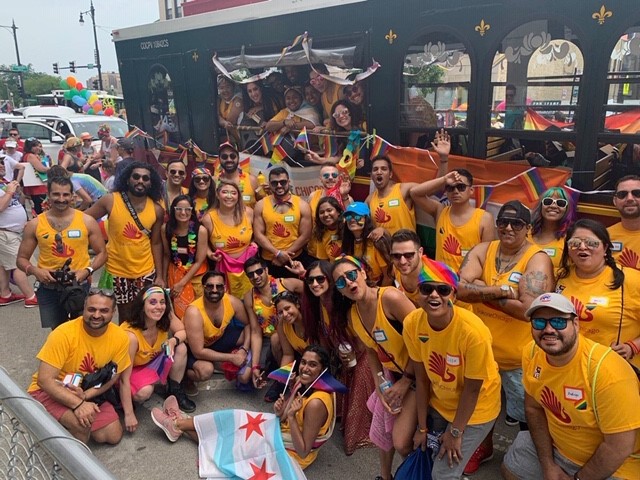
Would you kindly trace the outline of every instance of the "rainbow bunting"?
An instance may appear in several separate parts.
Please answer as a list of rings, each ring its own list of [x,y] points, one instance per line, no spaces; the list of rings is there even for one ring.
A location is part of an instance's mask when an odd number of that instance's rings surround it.
[[[309,142],[306,127],[306,125],[300,132],[297,137],[294,143],[294,147],[298,147],[299,146],[307,150],[309,149]]]
[[[279,163],[283,160],[288,157],[287,153],[282,145],[275,145],[273,148],[273,152],[271,158],[271,162],[275,163]]]
[[[476,208],[484,209],[495,187],[487,185],[474,185],[474,196]]]
[[[272,134],[270,139],[272,146],[275,146],[280,145],[284,136],[283,134],[279,132],[276,132]]]
[[[370,159],[378,156],[382,156],[386,155],[390,147],[390,144],[380,137],[376,135],[371,152]]]
[[[269,135],[270,134],[266,133],[261,136],[260,141],[264,155],[268,155],[268,153],[272,150],[273,146]]]
[[[325,156],[333,157],[337,155],[338,151],[337,141],[335,137],[326,134],[323,138],[323,143]]]
[[[522,184],[525,193],[529,201],[532,202],[537,201],[542,193],[548,189],[537,168],[533,167],[517,177],[519,182]]]
[[[242,172],[246,173],[250,173],[250,157],[246,157],[246,158],[240,161],[239,164],[239,168]]]

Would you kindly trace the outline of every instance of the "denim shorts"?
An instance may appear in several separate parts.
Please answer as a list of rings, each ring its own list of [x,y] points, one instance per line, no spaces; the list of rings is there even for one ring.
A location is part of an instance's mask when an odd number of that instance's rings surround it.
[[[506,401],[506,414],[520,422],[526,423],[524,404],[525,391],[522,382],[522,376],[523,374],[522,367],[514,370],[500,370],[500,372],[502,387],[505,393]]]

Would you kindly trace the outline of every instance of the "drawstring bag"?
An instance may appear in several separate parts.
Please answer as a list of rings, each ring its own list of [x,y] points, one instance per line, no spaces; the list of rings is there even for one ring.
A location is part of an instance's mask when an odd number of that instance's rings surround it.
[[[431,472],[433,465],[431,448],[424,451],[419,447],[410,454],[406,458],[398,468],[394,477],[397,480],[431,480],[432,478]]]

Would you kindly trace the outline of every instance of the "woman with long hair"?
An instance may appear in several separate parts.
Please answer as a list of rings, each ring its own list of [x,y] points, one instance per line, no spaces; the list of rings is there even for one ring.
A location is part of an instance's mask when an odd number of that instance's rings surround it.
[[[236,183],[224,179],[220,179],[214,193],[212,206],[202,220],[202,225],[206,228],[208,235],[208,258],[216,262],[218,270],[226,274],[229,293],[242,299],[244,295],[252,286],[243,271],[244,262],[257,253],[257,246],[252,242],[253,232],[253,210],[245,205],[239,187]]]
[[[281,366],[287,365],[299,358],[306,347],[310,344],[309,337],[309,333],[305,329],[305,323],[303,319],[300,297],[294,293],[287,290],[284,290],[277,295],[273,302],[275,306],[278,317],[278,323],[276,329],[279,337],[282,350]]]
[[[415,380],[413,365],[409,361],[408,353],[402,337],[403,320],[416,306],[399,290],[394,287],[376,287],[369,282],[365,267],[360,260],[352,256],[343,256],[334,263],[332,276],[336,290],[333,305],[333,314],[339,328],[351,328],[366,347],[373,383],[379,386],[368,402],[373,415],[370,436],[379,448],[382,480],[390,480],[394,451],[398,450],[403,457],[413,451],[413,436],[417,419],[415,394],[410,388]],[[388,434],[385,425],[393,424],[392,433]]]
[[[315,213],[314,225],[311,239],[307,248],[310,255],[322,260],[335,260],[341,253],[341,245],[339,228],[341,219],[343,212],[343,206],[333,197],[323,197],[319,200]]]
[[[194,202],[195,209],[198,220],[201,221],[207,211],[213,204],[215,193],[215,186],[213,186],[213,177],[210,171],[203,167],[197,167],[192,170],[188,194]]]
[[[245,123],[245,120],[251,121],[256,126],[264,126],[266,122],[278,113],[283,107],[282,99],[272,93],[270,89],[265,89],[260,81],[247,83],[244,87],[246,93],[243,95],[244,107],[244,117],[242,122]]]
[[[52,164],[51,158],[43,152],[42,145],[40,141],[33,137],[29,137],[24,144],[24,155],[21,162],[31,164],[37,176],[43,181],[43,185],[37,186],[25,186],[23,190],[25,195],[29,195],[33,204],[33,209],[37,215],[42,213],[43,209],[42,205],[47,195],[47,188],[46,184],[47,178],[47,173]]]
[[[193,202],[189,196],[184,194],[175,197],[168,212],[168,221],[162,227],[162,241],[165,254],[163,258],[163,271],[166,284],[171,290],[176,315],[181,319],[190,303],[203,295],[202,276],[207,270],[206,256],[207,252],[207,231],[198,221]]]
[[[615,261],[612,255],[612,246],[608,232],[602,223],[589,219],[580,219],[567,229],[556,289],[557,292],[570,299],[574,305],[580,322],[580,333],[593,341],[609,346],[617,353],[627,360],[636,368],[640,368],[640,288],[640,271],[629,268],[621,268]]]
[[[228,139],[233,138],[237,143],[238,137],[238,133],[236,128],[239,118],[243,111],[243,103],[242,94],[233,81],[226,77],[219,75],[217,80],[218,92],[218,125],[224,132],[224,138]]]
[[[122,374],[120,380],[120,397],[124,412],[125,429],[130,432],[134,432],[138,425],[132,402],[142,403],[152,396],[155,384],[167,382],[167,396],[175,395],[180,409],[186,412],[193,412],[196,406],[185,394],[180,385],[184,375],[187,361],[186,334],[183,324],[172,314],[169,297],[161,287],[149,286],[141,290],[132,303],[131,318],[121,323],[120,327],[129,335],[129,354],[131,358],[131,365]]]
[[[555,270],[559,268],[565,241],[565,235],[568,229],[576,220],[576,206],[571,197],[563,187],[553,187],[544,192],[532,213],[532,224],[531,237],[533,242],[549,255]]]

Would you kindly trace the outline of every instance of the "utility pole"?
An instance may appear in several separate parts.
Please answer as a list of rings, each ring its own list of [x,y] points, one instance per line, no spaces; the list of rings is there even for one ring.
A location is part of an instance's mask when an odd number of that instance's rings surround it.
[[[103,82],[101,72],[101,68],[100,55],[97,37],[95,18],[95,9],[92,0],[91,2],[90,10],[86,11],[80,13],[80,17],[79,22],[82,26],[84,24],[84,20],[83,15],[88,13],[91,17],[93,28],[93,32],[95,48],[94,53],[95,60],[98,73],[98,79],[100,90],[104,90],[103,86]]]
[[[12,19],[12,25],[8,26],[0,25],[0,27],[13,30],[12,31],[17,61],[17,65],[21,67],[21,63],[19,51],[17,35],[17,29],[19,28],[15,25],[15,21],[16,20]],[[18,71],[18,87],[21,98],[25,98],[24,84],[23,73]]]

